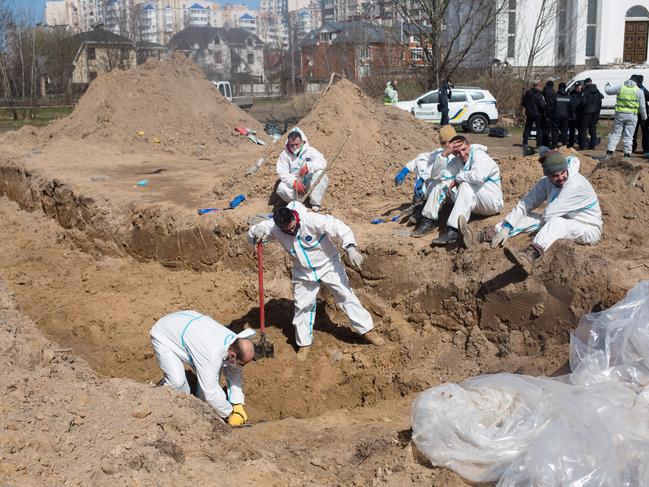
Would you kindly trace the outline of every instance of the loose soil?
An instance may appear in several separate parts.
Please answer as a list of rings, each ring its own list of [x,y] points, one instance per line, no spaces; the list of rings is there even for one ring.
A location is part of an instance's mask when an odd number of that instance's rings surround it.
[[[362,273],[349,269],[350,281],[388,343],[382,349],[361,344],[326,291],[319,297],[313,349],[306,364],[295,360],[289,261],[277,245],[268,245],[265,272],[269,337],[276,345],[277,357],[250,364],[245,369],[246,408],[254,426],[229,431],[203,402],[152,385],[160,378],[147,333],[157,318],[179,309],[198,309],[236,330],[258,324],[256,257],[243,237],[253,217],[270,213],[269,194],[275,181],[274,160],[282,145],[262,149],[241,138],[221,143],[219,151],[205,155],[168,153],[153,145],[103,144],[52,132],[72,127],[73,116],[26,137],[24,131],[4,139],[7,149],[0,159],[0,214],[5,234],[0,262],[0,342],[5,371],[1,445],[3,478],[16,483],[174,484],[214,477],[244,485],[465,485],[453,473],[430,467],[410,446],[408,409],[415,394],[428,387],[482,373],[506,371],[540,375],[558,374],[566,364],[568,334],[583,313],[611,306],[647,273],[648,175],[643,165],[616,160],[603,164],[581,154],[582,171],[596,187],[604,213],[605,228],[603,242],[591,248],[560,241],[547,254],[534,274],[526,279],[496,250],[431,249],[429,240],[404,237],[402,223],[370,225],[371,217],[397,214],[410,200],[410,187],[394,188],[392,178],[398,166],[436,144],[435,130],[396,109],[369,100],[351,83],[341,80],[326,93],[300,123],[314,145],[330,159],[332,185],[326,201],[327,211],[351,224],[366,259]],[[499,154],[507,211],[541,175],[537,160]],[[236,209],[197,216],[197,207],[224,207],[236,193],[246,193],[247,201]],[[256,175],[245,177],[242,171],[259,157],[267,159]],[[529,244],[528,235],[513,240],[515,247]],[[474,222],[478,226],[497,222],[500,216]],[[87,96],[99,98],[98,82]],[[149,179],[144,187],[134,185],[139,179]],[[144,69],[165,71],[162,64]]]

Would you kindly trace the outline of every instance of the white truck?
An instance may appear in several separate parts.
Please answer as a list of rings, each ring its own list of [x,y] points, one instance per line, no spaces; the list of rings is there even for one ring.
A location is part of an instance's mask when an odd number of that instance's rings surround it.
[[[236,104],[241,108],[246,111],[253,106],[253,96],[242,96],[232,97],[232,89],[231,85],[229,81],[211,81],[223,96],[230,101]]]
[[[585,79],[590,78],[594,84],[596,84],[599,90],[603,94],[601,116],[613,116],[616,102],[616,95],[607,95],[605,91],[605,87],[608,82],[612,86],[620,85],[630,78],[633,74],[638,74],[643,76],[645,80],[645,84],[649,85],[649,68],[630,68],[620,69],[596,69],[583,71],[574,76],[567,84],[567,90],[571,91],[576,83],[579,82],[583,85]]]

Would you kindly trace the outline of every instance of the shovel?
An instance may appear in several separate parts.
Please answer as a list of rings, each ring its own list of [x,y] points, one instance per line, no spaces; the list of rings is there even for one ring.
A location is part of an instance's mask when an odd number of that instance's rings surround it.
[[[260,304],[260,340],[254,344],[255,354],[255,359],[270,358],[274,357],[274,344],[267,339],[265,333],[265,308],[264,297],[263,274],[263,243],[259,242],[257,245],[258,267]]]

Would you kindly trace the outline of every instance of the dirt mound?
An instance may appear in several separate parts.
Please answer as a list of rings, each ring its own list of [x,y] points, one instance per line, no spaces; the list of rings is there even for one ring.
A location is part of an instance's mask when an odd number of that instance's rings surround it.
[[[359,87],[344,78],[334,85],[320,97],[309,114],[298,125],[306,134],[312,146],[322,152],[329,163],[330,184],[325,201],[326,207],[346,210],[362,208],[368,211],[367,202],[373,199],[381,201],[387,198],[397,201],[402,189],[395,188],[392,177],[406,162],[422,152],[434,149],[438,143],[437,133],[431,125],[416,119],[406,112],[391,106],[385,106],[366,96]],[[223,187],[236,186],[251,194],[263,196],[272,191],[276,178],[275,163],[284,146],[284,138],[266,153],[264,167],[251,178],[243,179],[243,170],[225,183]]]
[[[172,59],[162,61],[152,60],[134,70],[124,71],[118,70],[99,75],[81,99],[71,115],[54,123],[43,131],[48,138],[63,137],[77,141],[83,140],[95,144],[108,144],[118,152],[162,150],[168,152],[198,155],[233,146],[243,141],[232,131],[235,125],[242,124],[261,133],[263,128],[253,118],[223,97],[195,64],[183,56],[178,56]]]

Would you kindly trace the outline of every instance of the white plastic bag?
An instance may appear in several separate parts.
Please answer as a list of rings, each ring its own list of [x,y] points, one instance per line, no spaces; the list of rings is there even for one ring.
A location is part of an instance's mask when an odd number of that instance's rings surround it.
[[[599,382],[615,381],[629,383],[640,389],[649,384],[649,281],[644,281],[629,291],[626,297],[608,310],[587,315],[582,318],[570,341],[570,365],[573,372],[570,377],[571,382],[583,385]]]
[[[649,282],[643,282],[630,291],[624,300],[606,311],[585,316],[571,338],[570,358],[574,373],[559,379],[502,374],[475,377],[458,384],[446,384],[427,390],[415,400],[412,410],[413,441],[435,466],[447,466],[472,482],[497,482],[500,487],[547,486],[634,486],[649,485]]]

